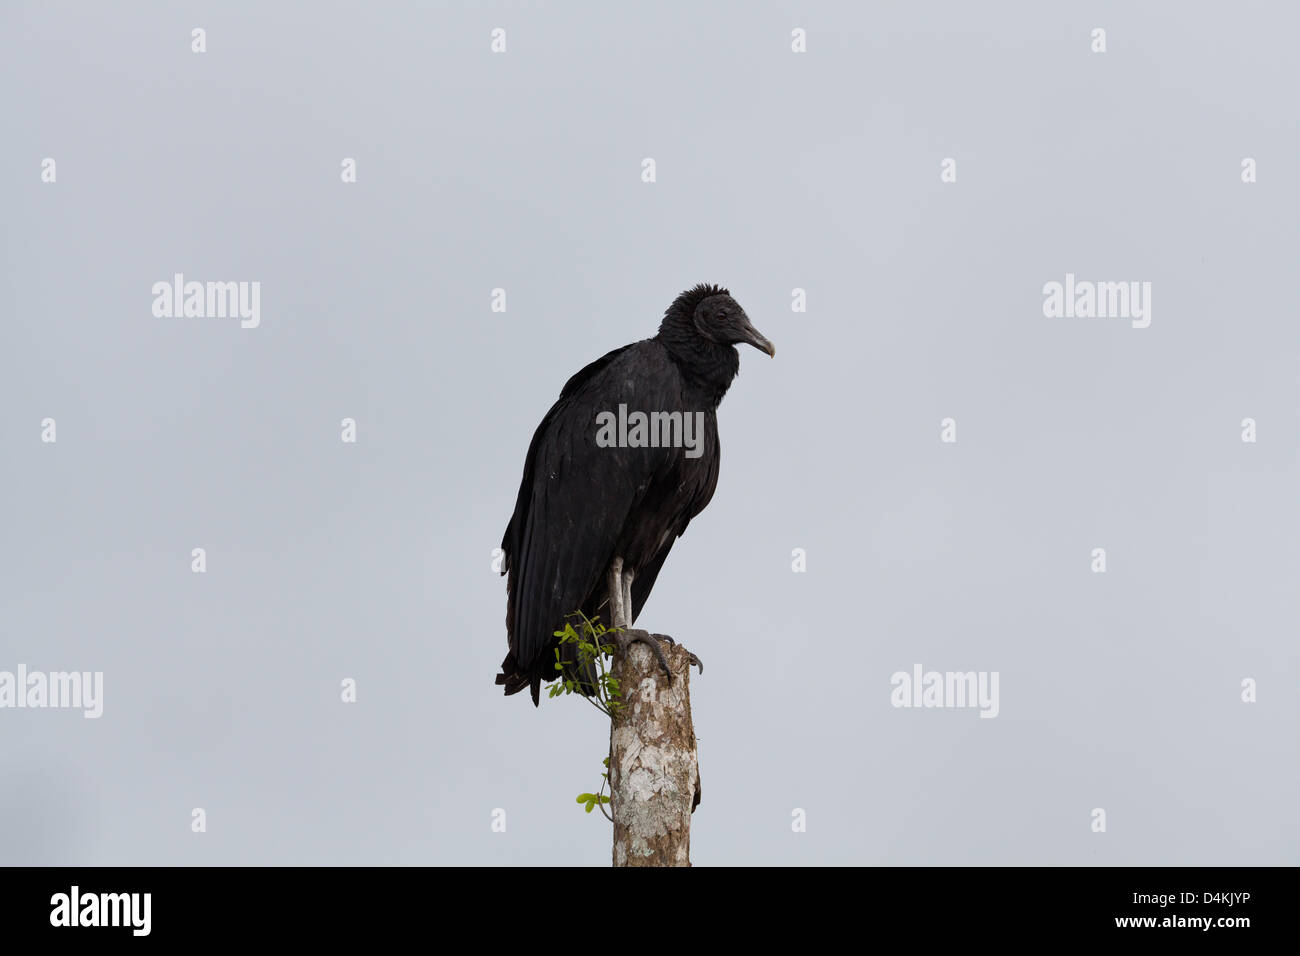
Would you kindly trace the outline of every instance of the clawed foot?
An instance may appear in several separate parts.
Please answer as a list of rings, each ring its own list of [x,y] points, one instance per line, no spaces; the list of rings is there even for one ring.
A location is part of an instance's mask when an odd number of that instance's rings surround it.
[[[697,666],[699,672],[702,676],[702,661],[693,653],[688,651],[688,666],[692,664]],[[655,634],[651,635],[661,641],[667,642],[671,646],[677,646],[676,640],[667,635]]]
[[[672,646],[676,646],[675,640],[667,635],[655,634],[639,629],[612,630],[614,641],[620,653],[625,656],[632,643],[640,642],[650,647],[666,677],[671,683],[672,673],[660,642],[665,642]],[[702,662],[695,654],[688,652],[688,665],[695,664],[702,676]]]
[[[638,642],[649,646],[660,666],[671,683],[672,677],[671,669],[660,644],[658,635],[652,635],[648,631],[637,629],[622,629],[612,631],[613,638],[620,654],[625,658],[631,645]]]

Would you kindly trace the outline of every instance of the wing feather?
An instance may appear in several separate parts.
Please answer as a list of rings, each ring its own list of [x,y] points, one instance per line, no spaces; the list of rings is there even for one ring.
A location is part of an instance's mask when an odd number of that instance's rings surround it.
[[[620,402],[633,409],[675,408],[681,399],[680,375],[660,344],[647,340],[607,354],[572,377],[538,428],[531,443],[515,511],[502,543],[509,590],[507,625],[515,668],[536,678],[548,664],[555,633],[567,615],[581,609],[600,587],[621,533],[649,486],[670,468],[678,450],[661,448],[609,448],[596,445],[598,413],[617,412]],[[647,394],[645,382],[655,382],[656,394]],[[640,383],[641,392],[634,394],[633,381]]]

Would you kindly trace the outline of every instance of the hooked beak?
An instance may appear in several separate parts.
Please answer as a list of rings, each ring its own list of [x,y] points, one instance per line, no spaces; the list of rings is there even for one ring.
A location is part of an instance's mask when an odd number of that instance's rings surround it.
[[[756,330],[747,320],[742,331],[743,341],[766,353],[773,358],[775,357],[775,347],[773,343]]]

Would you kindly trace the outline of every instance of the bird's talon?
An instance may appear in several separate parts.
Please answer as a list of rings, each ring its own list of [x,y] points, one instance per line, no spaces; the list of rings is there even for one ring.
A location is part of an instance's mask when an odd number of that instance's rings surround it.
[[[655,656],[659,665],[662,668],[670,683],[672,679],[672,672],[658,639],[662,635],[653,635],[646,631],[637,629],[629,629],[615,631],[615,640],[620,652],[625,656],[632,643],[639,642],[647,645]]]
[[[665,642],[673,647],[678,646],[676,641],[668,635],[649,633],[645,631],[634,629],[616,631],[616,642],[621,652],[625,655],[631,643],[639,641],[650,646],[667,678],[670,684],[674,675],[660,645],[660,642]],[[701,676],[703,671],[702,662],[698,656],[688,651],[688,668],[692,665],[696,666]],[[626,635],[621,638],[617,635]]]

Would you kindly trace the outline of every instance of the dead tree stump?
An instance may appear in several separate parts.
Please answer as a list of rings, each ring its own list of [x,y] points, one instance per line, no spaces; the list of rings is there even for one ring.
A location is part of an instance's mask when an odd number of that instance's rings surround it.
[[[689,852],[691,816],[700,799],[697,745],[691,714],[689,693],[690,675],[689,654],[683,646],[662,645],[674,678],[670,683],[647,646],[632,643],[626,655],[615,655],[611,673],[618,680],[624,705],[612,719],[609,770],[614,831],[613,866],[690,866]]]

